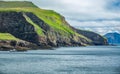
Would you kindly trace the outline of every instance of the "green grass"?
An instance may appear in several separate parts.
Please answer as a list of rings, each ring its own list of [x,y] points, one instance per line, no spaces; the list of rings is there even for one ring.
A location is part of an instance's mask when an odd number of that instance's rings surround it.
[[[87,39],[87,38],[79,34],[74,31],[65,23],[64,24],[63,17],[59,14],[57,13],[52,10],[49,10],[41,9],[37,7],[33,4],[30,2],[23,2],[24,3],[20,2],[15,1],[13,2],[14,1],[10,2],[6,2],[0,1],[0,12],[31,12],[37,16],[37,17],[41,19],[51,27],[57,32],[58,32],[63,36],[70,36],[71,34],[73,35],[77,35],[81,37],[82,38]],[[35,27],[36,31],[39,35],[43,35],[42,30],[39,26],[32,21],[29,17],[25,16],[26,20],[30,23]],[[20,4],[22,3],[22,5]]]
[[[12,35],[8,33],[0,33],[0,40],[20,40],[18,39]]]
[[[7,8],[20,7],[37,7],[33,4],[31,3],[33,2],[21,1],[9,1],[9,3],[5,1],[0,1],[0,7],[3,8]]]

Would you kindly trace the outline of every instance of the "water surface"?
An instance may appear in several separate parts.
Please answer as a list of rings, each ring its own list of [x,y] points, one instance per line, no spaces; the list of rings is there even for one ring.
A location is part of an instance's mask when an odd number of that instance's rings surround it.
[[[66,47],[58,48],[55,50],[33,50],[25,52],[6,52],[0,51],[0,74],[120,74],[120,46],[90,46],[88,47]]]

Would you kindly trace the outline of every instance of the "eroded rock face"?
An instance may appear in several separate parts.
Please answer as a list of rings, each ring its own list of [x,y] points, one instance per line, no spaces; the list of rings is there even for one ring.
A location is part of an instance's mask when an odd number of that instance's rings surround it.
[[[6,33],[4,32],[6,32],[11,34],[20,39],[25,40],[29,42],[36,43],[38,43],[37,37],[38,39],[37,33],[35,31],[34,27],[31,25],[29,25],[31,24],[27,22],[23,16],[23,13],[21,12],[0,12],[0,32]]]

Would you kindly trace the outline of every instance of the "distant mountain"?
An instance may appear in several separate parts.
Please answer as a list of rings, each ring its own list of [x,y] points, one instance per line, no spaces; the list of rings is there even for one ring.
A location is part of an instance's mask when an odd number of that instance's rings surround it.
[[[108,33],[105,35],[104,35],[107,39],[109,44],[120,44],[120,34],[115,32],[113,33]]]

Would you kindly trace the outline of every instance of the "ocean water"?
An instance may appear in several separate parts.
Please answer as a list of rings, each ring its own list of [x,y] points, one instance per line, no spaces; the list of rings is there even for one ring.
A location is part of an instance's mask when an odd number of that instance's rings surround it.
[[[65,47],[57,48],[54,50],[33,50],[25,52],[14,52],[4,51],[0,51],[0,74],[120,74],[120,46],[91,46],[87,47]]]

